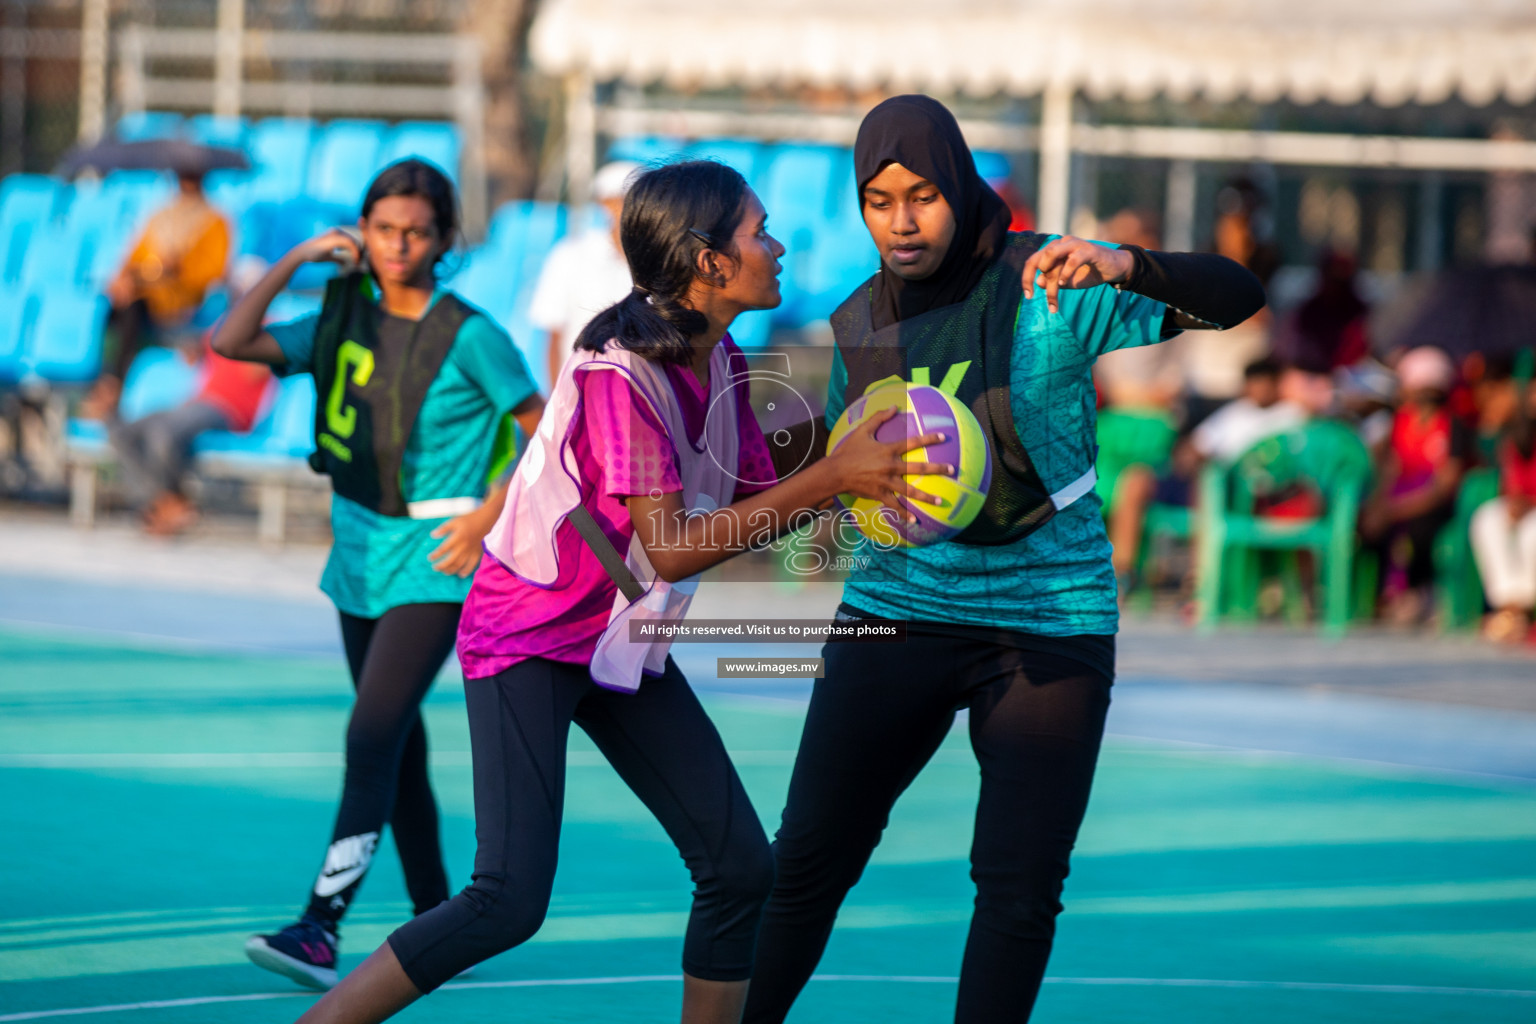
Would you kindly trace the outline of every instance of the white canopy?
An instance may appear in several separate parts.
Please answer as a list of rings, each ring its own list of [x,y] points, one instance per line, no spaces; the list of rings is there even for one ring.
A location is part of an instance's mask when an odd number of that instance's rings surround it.
[[[1237,99],[1376,104],[1436,103],[1457,97],[1477,106],[1503,99],[1520,105],[1536,98],[1536,3],[1531,0],[1074,0],[1066,4],[1050,0],[755,0],[732,8],[702,0],[546,0],[531,35],[534,60],[544,72],[683,88],[839,86],[971,95],[1040,95],[1049,86],[1067,85],[1095,98]]]

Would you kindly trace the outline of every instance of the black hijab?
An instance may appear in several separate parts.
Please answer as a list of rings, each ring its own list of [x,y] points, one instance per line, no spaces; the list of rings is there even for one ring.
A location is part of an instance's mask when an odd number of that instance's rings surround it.
[[[872,324],[875,329],[963,300],[1003,249],[1011,215],[1005,203],[977,172],[974,159],[951,112],[939,102],[924,95],[906,95],[889,98],[872,109],[861,124],[853,150],[860,207],[865,186],[888,164],[894,162],[935,184],[957,217],[957,232],[944,260],[930,278],[909,282],[894,273],[882,262],[875,281],[872,300]]]

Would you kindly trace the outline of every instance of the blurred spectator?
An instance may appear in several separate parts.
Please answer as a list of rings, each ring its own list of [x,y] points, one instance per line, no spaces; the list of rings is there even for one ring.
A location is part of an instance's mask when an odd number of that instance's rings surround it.
[[[1523,410],[1518,406],[1498,449],[1500,496],[1483,504],[1472,514],[1471,543],[1489,604],[1494,610],[1483,626],[1487,638],[1501,642],[1519,641],[1528,634],[1531,612],[1536,606],[1536,407],[1536,389],[1528,389]]]
[[[181,532],[196,521],[197,510],[182,488],[197,436],[214,429],[245,433],[255,425],[273,375],[266,365],[240,362],[217,355],[210,346],[212,323],[194,344],[182,348],[182,355],[199,366],[198,383],[193,397],[180,405],[126,423],[109,420],[109,438],[123,471],[130,502],[139,510],[146,532],[165,536]],[[236,298],[265,274],[266,263],[254,257],[245,257],[232,276],[231,286]]]
[[[1187,334],[1161,344],[1122,349],[1106,353],[1095,361],[1094,374],[1102,404],[1112,408],[1173,410],[1185,391],[1186,381],[1181,347]],[[1109,244],[1132,244],[1155,250],[1162,247],[1155,213],[1126,207],[1110,217],[1098,230],[1098,238]]]
[[[1281,388],[1282,368],[1275,359],[1268,357],[1250,363],[1244,370],[1244,390],[1241,396],[1217,410],[1191,432],[1190,445],[1202,461],[1231,461],[1263,439],[1305,423],[1312,411],[1301,402],[1284,396]]]
[[[1213,250],[1241,263],[1255,274],[1266,285],[1280,265],[1280,251],[1271,238],[1272,226],[1264,194],[1253,181],[1247,178],[1238,178],[1229,182],[1217,195],[1217,216],[1213,233]]]
[[[237,362],[214,354],[206,339],[185,355],[199,362],[199,385],[193,398],[180,405],[127,423],[113,422],[108,429],[112,446],[122,466],[130,500],[139,510],[147,533],[166,535],[179,533],[197,520],[197,510],[183,490],[183,479],[190,464],[193,444],[198,436],[211,430],[249,431],[254,424],[272,374],[264,365]]]
[[[1341,368],[1334,372],[1334,381],[1340,413],[1355,424],[1360,437],[1372,454],[1373,460],[1379,462],[1392,435],[1398,390],[1397,376],[1387,367],[1373,359],[1368,358],[1353,366]]]
[[[1498,463],[1501,445],[1519,410],[1518,387],[1513,374],[1515,360],[1508,354],[1486,355],[1472,352],[1463,363],[1463,377],[1467,384],[1466,419],[1474,426],[1475,446],[1478,462],[1492,466]]]
[[[1100,239],[1111,244],[1132,244],[1145,249],[1157,249],[1161,248],[1160,219],[1155,211],[1138,208],[1127,207],[1117,212],[1106,221],[1100,231]]]
[[[1136,582],[1131,575],[1138,562],[1146,512],[1152,504],[1192,506],[1193,484],[1205,462],[1233,461],[1262,439],[1303,424],[1309,417],[1309,410],[1300,403],[1283,399],[1281,388],[1282,370],[1278,363],[1266,357],[1249,364],[1244,370],[1244,394],[1216,411],[1176,441],[1167,472],[1157,476],[1147,465],[1132,466],[1121,472],[1109,518],[1114,563],[1126,591]]]
[[[624,196],[640,166],[631,161],[614,161],[601,168],[594,177],[594,196],[610,217],[609,227],[593,228],[559,242],[548,254],[531,302],[529,317],[533,325],[548,332],[548,364],[551,387],[572,351],[575,340],[587,323],[598,313],[627,296],[633,288],[629,269],[619,241],[620,219]]]
[[[1436,534],[1452,517],[1458,489],[1470,452],[1470,439],[1464,425],[1446,408],[1455,373],[1451,359],[1439,348],[1423,347],[1406,352],[1397,367],[1403,403],[1396,415],[1389,445],[1379,471],[1377,488],[1362,509],[1361,531],[1366,542],[1377,550],[1385,570],[1385,595],[1389,618],[1403,624],[1418,621],[1428,612],[1433,574],[1433,542]]]
[[[207,200],[200,175],[180,174],[175,198],[151,217],[120,270],[105,290],[112,307],[107,323],[108,344],[102,372],[80,411],[85,418],[110,418],[115,412],[127,369],[151,333],[184,324],[200,306],[209,287],[224,276],[230,245],[230,229],[225,219]]]
[[[1366,356],[1368,350],[1366,328],[1369,307],[1359,295],[1355,283],[1357,267],[1353,256],[1337,251],[1325,250],[1319,262],[1318,282],[1313,295],[1285,317],[1275,330],[1274,354],[1286,363],[1326,371],[1354,365]]]
[[[1243,368],[1270,352],[1270,315],[1267,307],[1246,322],[1228,330],[1187,332],[1173,341],[1181,355],[1188,388],[1185,410],[1192,426],[1243,391]],[[1232,181],[1218,193],[1212,249],[1246,266],[1266,285],[1279,264],[1279,251],[1270,239],[1270,221],[1263,194],[1253,182],[1245,178]]]
[[[1008,159],[1000,154],[983,152],[974,154],[977,162],[977,170],[989,186],[1002,198],[1009,209],[1011,217],[1009,231],[1031,231],[1035,229],[1035,213],[1012,180],[1012,167]]]
[[[1102,404],[1112,408],[1173,411],[1185,389],[1186,380],[1178,346],[1182,336],[1164,343],[1117,350],[1105,354],[1094,362],[1094,376]]]
[[[1035,215],[1033,209],[1010,179],[993,183],[993,188],[1009,208],[1011,218],[1008,230],[1014,232],[1035,230]]]
[[[1319,417],[1332,415],[1338,400],[1332,375],[1301,366],[1286,366],[1282,371],[1279,383],[1281,401],[1295,404],[1305,410],[1309,417]]]

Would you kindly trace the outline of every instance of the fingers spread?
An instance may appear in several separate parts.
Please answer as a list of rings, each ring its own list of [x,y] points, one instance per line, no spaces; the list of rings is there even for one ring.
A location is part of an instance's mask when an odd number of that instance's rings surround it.
[[[894,452],[903,453],[932,445],[940,444],[947,440],[947,435],[941,432],[932,432],[920,435],[914,435],[895,442],[891,442],[891,446]]]
[[[900,521],[909,522],[916,522],[916,517],[902,502],[899,496],[893,491],[882,496],[881,500],[884,507],[890,509]]]
[[[933,475],[954,477],[957,473],[957,467],[949,464],[931,463],[907,463],[904,468],[904,476],[911,477]]]
[[[900,493],[911,500],[938,507],[947,507],[949,503],[944,499],[921,490],[909,482],[904,482]]]

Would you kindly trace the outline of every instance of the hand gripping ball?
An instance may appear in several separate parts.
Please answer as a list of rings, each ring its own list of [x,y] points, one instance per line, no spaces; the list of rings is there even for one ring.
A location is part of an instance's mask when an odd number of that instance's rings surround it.
[[[901,497],[901,503],[917,517],[914,523],[905,523],[879,501],[843,494],[838,497],[861,533],[885,547],[924,546],[954,537],[968,526],[980,512],[990,484],[992,470],[990,449],[984,431],[970,410],[958,400],[933,386],[908,384],[894,378],[874,384],[844,411],[830,434],[827,451],[832,452],[869,415],[888,408],[897,408],[899,413],[880,426],[875,435],[879,441],[890,442],[940,431],[947,437],[941,444],[906,452],[907,461],[954,464],[957,476],[931,475],[907,476],[908,482],[941,501],[936,505]]]

